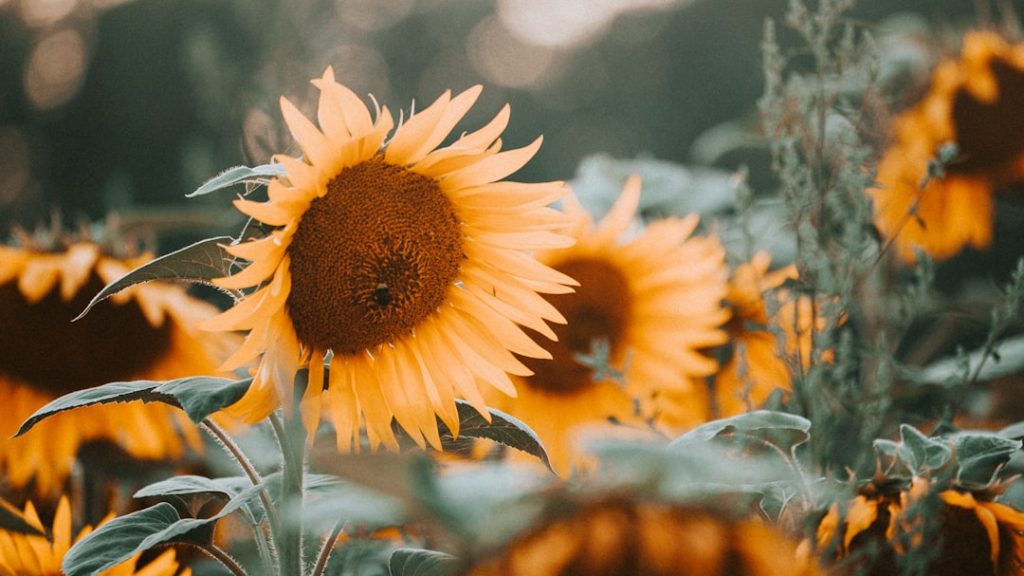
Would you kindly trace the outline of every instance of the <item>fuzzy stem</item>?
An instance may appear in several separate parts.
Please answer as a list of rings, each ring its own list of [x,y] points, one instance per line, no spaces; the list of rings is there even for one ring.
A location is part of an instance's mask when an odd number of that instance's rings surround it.
[[[254,466],[232,437],[211,419],[207,418],[200,424],[200,428],[205,431],[219,443],[234,459],[253,486],[263,486],[263,480]],[[263,560],[272,562],[275,555],[275,538],[280,537],[281,525],[277,510],[268,491],[265,487],[261,487],[258,492],[259,498],[269,523],[272,537],[268,538],[258,526],[253,528],[258,540],[263,540],[260,550],[267,549],[270,557]]]
[[[213,544],[195,545],[195,547],[216,560],[227,569],[235,576],[247,576],[247,572],[224,550]]]
[[[344,522],[338,521],[330,533],[325,539],[317,557],[316,562],[310,576],[322,576],[326,567],[335,543],[343,528]]]
[[[276,413],[271,415],[269,419],[279,443],[283,458],[282,465],[281,502],[287,505],[299,506],[298,512],[284,528],[279,548],[281,574],[304,574],[302,535],[302,513],[301,509],[304,489],[303,472],[306,442],[306,433],[303,427],[300,414],[295,410],[285,410],[285,417],[283,423]]]

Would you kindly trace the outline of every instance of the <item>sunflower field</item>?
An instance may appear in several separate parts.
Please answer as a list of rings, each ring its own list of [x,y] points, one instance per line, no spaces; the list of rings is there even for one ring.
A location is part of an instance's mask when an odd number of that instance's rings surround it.
[[[715,576],[1024,576],[1024,226],[1024,4],[1014,0],[168,0],[0,0],[0,576]]]

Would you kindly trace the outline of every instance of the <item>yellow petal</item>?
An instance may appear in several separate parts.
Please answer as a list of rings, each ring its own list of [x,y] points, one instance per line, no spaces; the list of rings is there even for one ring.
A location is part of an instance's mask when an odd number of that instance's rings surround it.
[[[385,161],[390,164],[401,166],[413,163],[422,158],[414,156],[420,147],[429,137],[443,116],[451,98],[451,91],[446,91],[431,105],[407,119],[396,131],[385,151]]]
[[[500,180],[519,170],[523,166],[535,155],[543,141],[543,137],[539,137],[526,147],[492,155],[468,167],[450,174],[440,181],[442,190],[446,192],[493,182]]]
[[[333,161],[332,144],[287,98],[281,96],[280,105],[284,119],[290,131],[306,157],[313,165],[321,169],[330,170]]]

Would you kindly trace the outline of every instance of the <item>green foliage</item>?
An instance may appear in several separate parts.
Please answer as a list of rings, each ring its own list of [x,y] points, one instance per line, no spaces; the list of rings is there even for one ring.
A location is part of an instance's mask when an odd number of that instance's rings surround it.
[[[118,517],[99,527],[78,543],[66,554],[61,566],[62,572],[68,576],[91,576],[120,563],[130,558],[145,549],[141,544],[150,536],[168,527],[180,519],[173,505],[162,503],[156,506]]]
[[[457,562],[454,557],[444,553],[430,550],[403,548],[394,551],[389,561],[390,572],[391,576],[454,576]]]
[[[224,250],[224,246],[232,243],[234,239],[226,235],[200,241],[155,259],[136,268],[104,287],[90,302],[75,320],[81,319],[98,303],[134,285],[159,280],[171,280],[208,283],[213,279],[228,275],[234,258]]]
[[[203,376],[195,376],[166,381],[145,380],[126,382],[115,382],[69,393],[50,402],[31,415],[20,427],[16,436],[23,435],[41,421],[56,414],[77,408],[101,404],[120,403],[138,400],[145,402],[160,402],[182,408],[197,425],[215,412],[237,401],[245,394],[253,378],[237,380]]]
[[[266,164],[253,167],[243,166],[236,166],[228,169],[206,182],[193,192],[185,195],[190,198],[204,195],[240,184],[246,184],[247,193],[254,186],[267,185],[274,178],[280,177],[285,175],[284,167],[279,164]]]
[[[251,487],[229,500],[219,512],[206,518],[181,518],[174,506],[164,503],[116,518],[98,528],[73,546],[65,556],[61,567],[66,576],[91,576],[116,565],[140,553],[158,546],[174,543],[205,545],[209,543],[213,533],[213,525],[219,520],[241,508],[253,499],[260,487]]]
[[[890,462],[885,474],[892,478],[922,477],[943,482],[954,482],[965,489],[984,489],[996,482],[998,473],[1009,463],[1010,459],[1022,446],[1022,442],[1002,432],[998,433],[982,431],[960,431],[927,436],[912,426],[903,423],[900,428],[900,442],[881,439],[876,440],[874,446],[880,457]]]
[[[762,410],[758,410],[729,418],[712,421],[691,430],[673,441],[669,446],[679,449],[685,448],[696,442],[706,442],[719,437],[728,437],[740,440],[752,439],[758,442],[768,442],[780,448],[787,453],[810,438],[811,422],[805,418],[792,414]]]
[[[454,436],[445,423],[438,418],[437,422],[444,452],[468,454],[473,450],[473,443],[467,440],[473,438],[487,439],[534,456],[551,469],[548,455],[540,439],[528,425],[513,416],[496,409],[488,409],[487,416],[482,415],[470,404],[463,400],[456,400],[457,413],[460,419],[458,437]],[[396,421],[392,426],[397,437],[402,438],[405,444],[412,445],[411,441]]]

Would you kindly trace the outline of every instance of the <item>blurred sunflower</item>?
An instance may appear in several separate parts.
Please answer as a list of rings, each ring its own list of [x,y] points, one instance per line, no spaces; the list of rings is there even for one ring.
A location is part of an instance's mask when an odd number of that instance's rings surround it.
[[[7,415],[0,424],[0,467],[11,487],[22,488],[32,482],[38,495],[56,495],[68,475],[81,444],[101,439],[114,442],[132,456],[143,460],[181,457],[186,446],[202,447],[198,432],[181,411],[165,405],[137,402],[107,406],[95,406],[53,416],[18,439],[9,439],[34,411],[63,394],[111,382],[139,379],[165,379],[213,373],[230,346],[224,338],[199,337],[193,324],[218,312],[214,307],[188,296],[182,287],[154,282],[132,288],[96,306],[84,319],[71,322],[103,286],[146,261],[148,257],[120,260],[105,255],[99,245],[83,241],[72,244],[64,251],[48,252],[31,248],[0,246],[0,318],[4,319],[0,336],[0,395]]]
[[[709,419],[710,401],[704,378],[716,371],[717,363],[699,350],[725,342],[727,334],[720,328],[729,316],[721,304],[727,290],[723,248],[717,240],[690,236],[699,222],[696,216],[654,222],[629,242],[620,241],[634,220],[641,190],[639,178],[631,178],[608,215],[595,227],[590,215],[571,197],[566,208],[575,221],[570,230],[577,244],[569,249],[539,252],[539,260],[581,283],[574,293],[554,295],[547,299],[569,322],[554,328],[557,341],[546,345],[554,360],[523,360],[535,374],[516,378],[519,396],[512,400],[491,394],[494,405],[524,420],[541,438],[557,472],[565,474],[573,464],[572,432],[582,426],[607,423],[609,418],[628,423],[652,418],[672,428],[687,428]]]
[[[904,261],[913,261],[916,247],[938,259],[950,258],[967,245],[982,249],[990,246],[994,219],[993,194],[1007,185],[1024,179],[1024,111],[1020,104],[1024,99],[1024,44],[1010,45],[996,33],[979,31],[965,34],[961,59],[943,61],[934,72],[930,89],[921,102],[894,122],[894,144],[885,152],[878,169],[878,186],[868,191],[875,203],[875,223],[886,238],[896,237],[894,246]],[[931,161],[948,142],[956,142],[958,154],[944,168],[944,176],[930,180],[922,190]]]
[[[737,266],[730,281],[726,302],[732,311],[732,316],[727,326],[733,351],[731,357],[715,378],[715,397],[720,417],[728,417],[756,408],[765,402],[775,389],[790,390],[792,377],[788,362],[799,355],[806,369],[810,362],[811,349],[810,326],[812,319],[810,298],[793,298],[788,291],[778,289],[784,282],[797,277],[796,267],[792,265],[770,272],[771,256],[766,252],[757,252],[750,261]],[[773,297],[779,302],[774,314],[769,313],[765,297]],[[780,335],[783,340],[780,351]]]
[[[798,557],[796,542],[761,522],[748,520],[734,521],[726,520],[698,507],[639,501],[614,497],[598,500],[548,519],[514,540],[493,557],[487,558],[464,571],[467,576],[549,576],[586,574],[592,576],[689,576],[742,575],[809,576],[819,573],[813,563]]]
[[[67,498],[62,496],[57,507],[49,539],[44,537],[0,530],[0,576],[52,576],[62,574],[60,567],[65,555],[72,545],[88,535],[93,529],[86,525],[72,541],[72,522],[70,505]],[[192,570],[185,568],[179,573],[174,549],[164,552],[144,566],[137,567],[140,554],[119,565],[102,572],[98,576],[175,576],[189,576]],[[36,529],[46,532],[32,503],[28,502],[25,507],[23,518]]]
[[[330,362],[328,404],[341,451],[359,447],[359,431],[364,423],[371,446],[398,446],[390,425],[393,417],[417,443],[441,447],[435,414],[457,434],[458,418],[454,398],[461,396],[486,413],[479,387],[485,382],[513,396],[516,390],[506,373],[525,375],[531,372],[510,353],[543,359],[551,356],[526,335],[519,324],[553,336],[545,321],[565,321],[536,292],[565,292],[574,280],[540,264],[523,251],[566,247],[572,240],[552,232],[566,224],[565,215],[546,206],[566,194],[561,183],[528,184],[498,181],[518,170],[537,152],[541,138],[524,148],[501,152],[500,136],[510,116],[507,105],[488,125],[438,148],[474,103],[481,90],[477,86],[453,97],[448,93],[406,120],[384,144],[394,124],[388,108],[378,109],[375,121],[357,96],[336,81],[330,68],[314,84],[320,89],[319,130],[286,99],[280,99],[284,119],[303,152],[304,160],[278,155],[288,175],[270,182],[267,202],[236,200],[237,209],[276,229],[266,238],[228,247],[231,254],[252,262],[241,272],[215,281],[226,289],[261,286],[204,326],[217,330],[250,330],[245,342],[224,367],[236,368],[262,354],[251,389],[230,411],[253,422],[266,417],[281,401],[290,402],[296,370],[308,364],[311,378],[300,405],[307,430],[314,430],[320,416],[325,362]]]
[[[816,536],[817,549],[832,561],[848,558],[846,562],[839,564],[837,573],[854,573],[868,576],[895,574],[899,571],[898,557],[905,555],[908,544],[925,558],[927,575],[939,576],[971,574],[1001,576],[1021,574],[1024,569],[1024,513],[961,488],[933,491],[934,501],[928,501],[930,483],[917,477],[908,489],[901,489],[899,483],[872,484],[852,501],[845,504],[835,503],[820,521]]]

